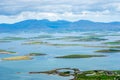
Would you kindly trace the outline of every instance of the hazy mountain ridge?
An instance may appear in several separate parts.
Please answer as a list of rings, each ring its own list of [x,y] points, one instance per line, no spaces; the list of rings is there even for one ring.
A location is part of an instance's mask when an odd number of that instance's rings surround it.
[[[30,32],[38,32],[43,31],[47,32],[60,31],[81,31],[86,30],[84,31],[91,30],[115,30],[119,31],[120,29],[120,22],[114,22],[106,23],[98,22],[94,22],[86,20],[83,20],[72,22],[61,20],[56,21],[42,20],[24,20],[26,21],[17,22],[19,23],[9,24],[0,24],[0,32],[19,32],[23,31],[27,32],[25,31]]]

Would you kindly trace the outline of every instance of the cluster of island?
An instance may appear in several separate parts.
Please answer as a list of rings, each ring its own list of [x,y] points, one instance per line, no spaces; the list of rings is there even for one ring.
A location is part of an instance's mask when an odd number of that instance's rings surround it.
[[[58,47],[63,47],[76,46],[89,47],[102,48],[104,49],[100,49],[93,52],[93,54],[80,54],[82,53],[77,54],[73,54],[71,53],[68,55],[54,56],[54,58],[59,59],[75,59],[88,58],[105,57],[109,56],[108,53],[120,53],[120,40],[112,41],[107,41],[108,39],[102,37],[106,35],[100,36],[102,35],[86,36],[69,36],[53,38],[55,37],[48,35],[43,35],[41,36],[27,38],[21,37],[5,37],[0,39],[0,43],[7,43],[9,42],[22,40],[23,42],[22,41],[21,45],[42,45]],[[29,74],[50,74],[62,76],[73,76],[74,78],[70,80],[120,80],[120,71],[118,70],[114,71],[100,70],[80,71],[79,69],[73,68],[57,68],[59,69],[49,70],[51,71],[34,72],[29,72]],[[0,58],[0,60],[5,61],[13,61],[26,60],[30,60],[34,59],[35,56],[46,56],[47,54],[39,52],[33,52],[23,55],[17,56],[12,54],[17,54],[17,52],[6,50],[0,49],[0,54],[3,54],[14,55],[11,57]],[[75,42],[101,42],[101,45],[97,45],[83,44],[73,43]],[[72,42],[70,43],[53,43],[45,41],[42,40],[42,39],[55,41],[53,40],[61,41]],[[105,54],[106,52],[108,54]],[[20,73],[22,72],[17,72]],[[102,54],[103,52],[104,54]],[[98,53],[100,54],[97,54]]]

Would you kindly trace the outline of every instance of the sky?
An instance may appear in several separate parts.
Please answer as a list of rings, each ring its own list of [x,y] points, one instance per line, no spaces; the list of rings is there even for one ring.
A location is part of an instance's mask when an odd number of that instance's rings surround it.
[[[47,19],[51,21],[62,20],[72,21],[83,20],[89,20],[97,22],[107,22],[120,21],[120,0],[0,0],[0,23],[14,23],[25,20],[31,19],[35,19],[39,20],[43,19]]]

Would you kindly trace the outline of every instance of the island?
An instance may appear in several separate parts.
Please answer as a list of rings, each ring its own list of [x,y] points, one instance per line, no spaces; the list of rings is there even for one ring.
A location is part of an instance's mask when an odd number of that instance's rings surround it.
[[[84,42],[91,41],[104,41],[108,39],[101,38],[94,36],[64,36],[66,37],[54,38],[49,40],[58,40],[71,41],[75,41],[73,42],[77,41],[76,42],[82,41]]]
[[[85,55],[81,54],[71,54],[71,55],[59,56],[54,58],[72,58],[70,59],[77,58],[85,58],[98,57],[105,57],[107,55],[89,55],[83,54]]]
[[[28,41],[21,44],[26,45],[37,45],[42,44],[40,45],[47,44],[48,44],[48,42],[38,41]]]
[[[105,49],[101,50],[98,50],[94,52],[105,53],[115,53],[120,52],[120,50],[118,49]]]
[[[0,54],[15,54],[16,52],[4,50],[1,49],[0,52]]]
[[[29,56],[14,56],[14,57],[2,58],[0,59],[6,61],[11,61],[16,60],[14,61],[19,60],[29,60],[33,59]]]
[[[109,42],[105,42],[104,44],[113,45],[120,45],[120,40],[116,40],[118,41]]]
[[[27,54],[27,56],[43,56],[48,54],[40,53],[34,53],[36,52]]]
[[[29,72],[29,74],[44,74],[55,75],[64,76],[62,77],[69,76],[73,76],[73,79],[69,79],[72,80],[120,80],[120,71],[118,70],[114,71],[102,70],[96,70],[82,71],[78,70],[80,69],[74,68],[59,68],[57,69],[56,69],[48,71],[34,72]]]

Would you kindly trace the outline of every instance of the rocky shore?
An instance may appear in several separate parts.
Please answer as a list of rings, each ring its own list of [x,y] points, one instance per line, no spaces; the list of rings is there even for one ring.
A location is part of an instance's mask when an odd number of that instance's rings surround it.
[[[74,68],[59,68],[57,69],[56,69],[48,71],[34,72],[29,72],[29,74],[41,74],[56,75],[63,76],[64,77],[69,76],[73,76],[74,78],[70,80],[120,80],[120,69],[118,72],[117,70],[115,71],[101,70],[97,70],[83,71],[78,70],[80,69]]]

